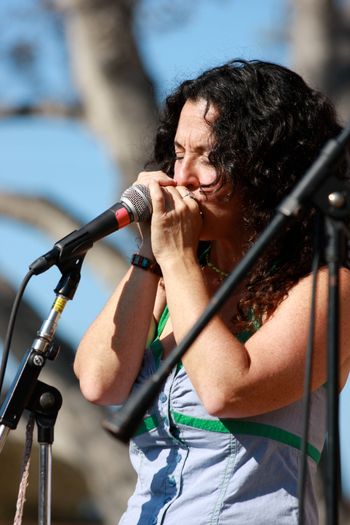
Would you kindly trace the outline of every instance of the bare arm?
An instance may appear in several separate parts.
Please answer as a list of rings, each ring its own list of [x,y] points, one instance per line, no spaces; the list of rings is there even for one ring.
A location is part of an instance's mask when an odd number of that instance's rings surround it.
[[[80,386],[83,394],[89,401],[101,404],[117,404],[123,402],[128,394],[139,370],[145,349],[147,337],[152,324],[152,318],[159,278],[154,274],[132,266],[97,318],[88,329],[79,346],[75,357],[74,370],[80,382]]]
[[[247,417],[280,408],[301,398],[303,393],[305,358],[310,313],[311,277],[306,277],[295,286],[270,319],[243,346],[234,336],[219,317],[215,316],[208,326],[201,334],[183,358],[183,363],[189,376],[203,403],[209,412],[220,417]],[[191,272],[185,271],[179,276],[179,261],[176,265],[178,278],[177,283],[166,277],[171,274],[170,266],[163,269],[165,277],[167,297],[175,338],[178,343],[190,329],[208,303],[208,294],[195,267]],[[312,388],[316,389],[327,381],[326,353],[327,349],[327,271],[321,271],[319,277],[312,383]],[[341,310],[340,325],[340,387],[344,386],[349,372],[350,308],[350,273],[344,269],[341,274],[342,279],[340,306]],[[191,293],[186,290],[186,275]],[[187,303],[187,310],[182,306]]]
[[[154,315],[157,317],[164,306],[164,291],[158,287],[159,277],[153,273],[136,267],[131,267],[99,315],[87,330],[77,350],[74,365],[74,371],[79,380],[82,393],[89,401],[100,404],[118,404],[123,402],[127,397],[139,371],[144,353],[149,332],[154,329]],[[142,239],[140,253],[144,256],[154,260],[151,244],[149,224],[142,224],[140,228]],[[161,172],[148,173],[144,172],[139,175],[138,182],[148,184],[149,180],[154,179],[164,185],[175,185],[174,181]]]

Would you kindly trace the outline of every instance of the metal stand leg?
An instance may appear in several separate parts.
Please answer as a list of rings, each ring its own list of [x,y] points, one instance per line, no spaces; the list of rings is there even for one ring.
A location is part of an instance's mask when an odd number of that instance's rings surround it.
[[[60,317],[68,300],[73,298],[80,279],[80,271],[85,254],[78,256],[57,264],[63,275],[55,289],[56,298],[52,306],[48,317],[43,323],[31,347],[24,355],[4,401],[0,408],[0,454],[10,430],[16,428],[23,411],[27,409],[35,416],[38,429],[38,441],[40,445],[39,496],[39,525],[51,524],[51,483],[53,430],[58,411],[62,404],[62,396],[58,390],[39,381],[38,377],[47,359],[53,360],[57,357],[59,348],[53,340]]]
[[[54,438],[54,426],[58,412],[62,404],[62,397],[59,391],[53,387],[38,381],[33,395],[30,402],[29,407],[36,416],[36,420],[38,431],[39,455],[39,493],[38,500],[38,521],[39,525],[51,525],[52,467],[52,445]]]
[[[40,444],[39,467],[39,491],[38,514],[38,521],[39,525],[51,525],[51,507],[52,485],[52,448],[51,444]]]
[[[339,502],[341,495],[340,456],[339,427],[339,333],[339,320],[340,308],[339,301],[340,269],[346,258],[347,246],[347,239],[343,223],[327,216],[325,222],[328,242],[326,252],[326,260],[328,265],[329,285],[328,322],[328,354],[327,358],[328,364],[327,392],[328,408],[327,416],[328,438],[326,473],[326,503],[327,525],[337,525],[339,521]]]

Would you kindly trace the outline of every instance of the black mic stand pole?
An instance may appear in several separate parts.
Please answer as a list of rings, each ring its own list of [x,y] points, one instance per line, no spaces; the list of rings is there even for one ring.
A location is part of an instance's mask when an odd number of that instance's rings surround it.
[[[323,214],[324,248],[323,256],[328,268],[328,307],[327,330],[327,427],[328,433],[327,440],[325,478],[326,524],[335,525],[339,522],[339,501],[341,494],[339,422],[339,389],[340,385],[339,374],[339,330],[340,326],[339,319],[339,291],[340,267],[345,266],[349,267],[348,252],[350,232],[348,228],[350,213],[350,201],[349,186],[342,181],[334,177],[329,177],[315,194],[313,200]]]
[[[326,524],[338,524],[339,518],[339,500],[341,483],[340,478],[340,464],[339,419],[339,281],[342,249],[342,225],[329,217],[325,217],[325,232],[329,237],[326,252],[326,259],[328,267],[329,292],[328,299],[328,341],[327,364],[328,369],[327,384],[327,418],[328,438],[327,442],[325,484],[326,514]]]
[[[43,323],[31,347],[24,356],[20,364],[16,375],[0,409],[0,454],[4,446],[9,432],[16,428],[22,414],[25,409],[29,410],[35,417],[38,429],[39,455],[39,478],[38,519],[39,525],[51,525],[51,490],[52,468],[52,447],[56,417],[62,403],[62,398],[60,393],[57,389],[38,380],[39,375],[45,364],[47,359],[53,360],[58,356],[59,348],[53,341],[59,320],[68,300],[73,298],[80,279],[80,271],[84,256],[67,262],[59,268],[63,274],[54,291],[56,295],[48,317]]]
[[[327,418],[328,438],[326,470],[326,506],[327,524],[338,524],[338,506],[341,495],[341,478],[339,428],[339,389],[340,385],[339,376],[339,325],[339,285],[340,269],[346,259],[346,251],[348,240],[348,234],[344,229],[344,224],[330,217],[326,217],[325,225],[329,238],[326,255],[328,266],[329,289],[328,322],[328,352],[327,356],[328,366],[327,391]],[[334,195],[341,202],[343,195]]]
[[[288,220],[296,217],[305,203],[312,204],[313,199],[327,202],[327,209],[330,216],[349,220],[349,187],[342,181],[334,177],[327,177],[329,167],[342,155],[350,137],[350,124],[336,137],[325,144],[318,157],[297,185],[277,209],[276,215],[251,248],[209,302],[208,306],[191,329],[161,364],[159,368],[126,402],[120,410],[114,412],[113,416],[103,422],[104,428],[126,444],[136,431],[147,409],[152,403],[168,375],[207,324],[218,311],[234,289],[243,279],[270,242],[281,234]],[[328,372],[331,383],[328,396],[328,438],[330,445],[329,464],[330,488],[328,506],[328,525],[337,525],[337,505],[338,499],[339,473],[338,404],[337,376],[333,379],[338,367],[338,332],[337,328],[338,310],[338,288],[331,286],[329,291],[330,307],[329,318],[328,351],[331,368]],[[339,262],[338,255],[334,256],[329,249],[330,285],[338,280]],[[337,234],[332,245],[343,244],[339,238],[337,225]],[[328,229],[334,223],[330,218]],[[335,381],[335,390],[331,385]],[[336,462],[332,462],[335,456]]]

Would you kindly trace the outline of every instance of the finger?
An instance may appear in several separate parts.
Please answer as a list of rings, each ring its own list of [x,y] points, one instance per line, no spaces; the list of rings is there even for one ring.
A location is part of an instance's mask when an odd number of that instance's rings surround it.
[[[159,170],[157,171],[146,171],[140,172],[136,181],[134,184],[143,184],[148,186],[152,181],[156,181],[159,185],[164,186],[176,186],[176,181],[161,171]]]
[[[178,187],[173,187],[169,186],[163,189],[164,205],[164,209],[167,213],[176,209],[180,212],[182,210],[190,209],[191,211],[196,207],[191,203],[185,202],[184,197],[185,193],[189,193],[187,189],[183,187],[182,188]]]
[[[162,186],[173,186],[173,187],[177,186],[177,182],[172,178],[166,175],[166,178],[163,178],[159,180],[159,184]]]
[[[204,216],[203,211],[201,208],[200,202],[197,199],[194,194],[185,187],[176,187],[177,191],[183,201],[185,201],[193,210],[196,205],[196,207],[202,219]],[[193,202],[194,200],[195,205],[191,206],[193,205],[187,202],[189,199]]]
[[[165,197],[160,185],[157,181],[153,180],[149,182],[149,186],[150,194],[152,202],[153,214],[160,213],[164,213],[165,209]]]
[[[186,187],[182,186],[179,186],[175,187],[171,187],[167,188],[167,192],[172,195],[172,196],[175,200],[179,202],[183,200],[186,197],[191,195],[193,196],[192,192],[189,191]]]
[[[203,213],[201,209],[200,203],[192,193],[189,192],[182,197],[183,200],[188,199],[190,199],[196,203],[196,205],[200,211],[201,215]]]

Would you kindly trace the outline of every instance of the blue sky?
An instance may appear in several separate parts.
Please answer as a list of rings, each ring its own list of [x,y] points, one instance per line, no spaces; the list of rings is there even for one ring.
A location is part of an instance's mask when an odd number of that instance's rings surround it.
[[[159,99],[163,98],[180,80],[196,74],[203,69],[236,57],[265,59],[290,66],[289,45],[281,39],[287,25],[285,0],[198,0],[196,10],[178,18],[175,24],[169,24],[164,20],[152,21],[150,14],[152,6],[163,4],[160,0],[144,0],[136,28],[139,34],[140,47],[147,69],[155,81]],[[0,120],[0,186],[5,189],[51,197],[71,209],[86,222],[114,203],[120,195],[115,168],[107,157],[103,144],[79,123],[40,118],[18,119]],[[35,90],[29,89],[24,76],[13,71],[0,54],[0,102],[29,101],[48,93],[57,98],[66,99],[74,98],[71,80],[67,75],[65,56],[50,25],[43,18],[23,16],[3,24],[0,45],[15,39],[17,35],[26,35],[29,40],[35,38],[43,42],[40,53],[42,71],[36,72],[41,82]],[[5,218],[0,218],[0,236],[2,248],[0,255],[0,269],[17,288],[26,273],[30,263],[50,248],[56,239],[50,239],[33,228],[13,223]],[[109,291],[90,271],[88,265],[84,264],[81,281],[74,299],[66,308],[59,324],[58,332],[72,340],[75,345],[107,299]],[[33,302],[44,319],[47,315],[54,296],[53,291],[61,275],[53,267],[48,273],[32,278],[26,292],[26,297]],[[349,384],[341,398],[341,426],[344,486],[350,497],[350,454],[344,444],[350,440],[350,428],[345,415],[350,403]],[[128,232],[123,230],[111,236],[110,241],[118,244],[128,256],[133,250],[133,243]],[[35,9],[36,0],[1,0],[0,13],[13,3]]]

